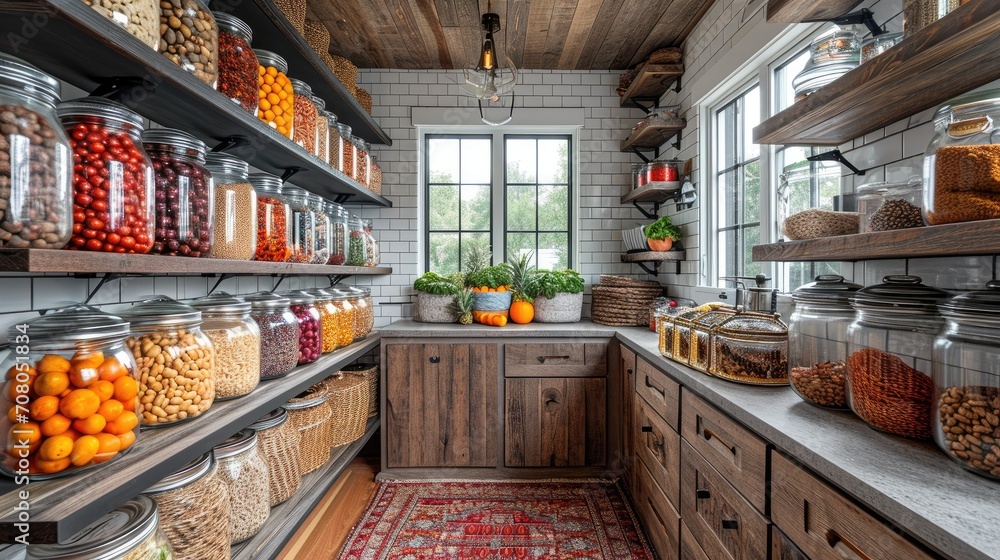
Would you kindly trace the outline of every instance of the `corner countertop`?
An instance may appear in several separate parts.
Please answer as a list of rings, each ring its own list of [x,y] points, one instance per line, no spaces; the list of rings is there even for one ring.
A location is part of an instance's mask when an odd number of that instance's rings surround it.
[[[494,327],[475,323],[467,326],[454,323],[427,323],[410,320],[398,320],[379,330],[380,335],[384,338],[435,337],[468,338],[498,337],[502,338],[567,337],[593,337],[614,338],[618,332],[616,328],[602,325],[586,320],[575,323],[531,323],[524,325],[509,323],[503,327]]]

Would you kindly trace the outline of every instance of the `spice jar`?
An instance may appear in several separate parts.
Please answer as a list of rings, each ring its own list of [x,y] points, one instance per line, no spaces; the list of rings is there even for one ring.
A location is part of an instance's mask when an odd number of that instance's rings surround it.
[[[258,240],[257,231],[257,196],[253,186],[248,179],[249,164],[235,157],[222,153],[207,153],[206,158],[206,167],[213,177],[214,203],[212,229],[212,244],[208,257],[235,260],[252,260],[255,254]]]
[[[313,233],[313,256],[310,262],[313,264],[326,264],[330,257],[330,219],[324,209],[325,203],[323,198],[314,194],[307,194],[307,203],[310,209],[313,211],[315,222]]]
[[[337,169],[351,179],[355,179],[354,147],[351,142],[352,134],[352,128],[346,124],[338,123],[338,131],[339,133],[338,146],[340,154]]]
[[[847,389],[848,403],[855,414],[875,429],[900,436],[924,439],[930,438],[933,385],[930,377],[934,337],[943,325],[936,306],[947,297],[946,292],[923,284],[917,276],[885,276],[883,283],[860,289],[851,300],[857,316],[848,328]]]
[[[312,154],[315,150],[318,110],[312,99],[312,91],[310,86],[301,80],[291,78],[294,93],[293,116],[293,140],[308,152]]]
[[[215,398],[215,352],[211,340],[201,331],[202,313],[190,306],[166,297],[161,297],[136,304],[121,316],[131,323],[131,333],[126,342],[138,365],[140,398],[138,411],[143,426],[156,427],[172,424],[196,417],[210,408]]]
[[[297,319],[299,331],[298,348],[298,364],[302,365],[314,362],[321,355],[323,344],[319,310],[316,304],[315,297],[303,291],[293,291],[281,292],[282,296],[288,298],[290,302],[290,309]]]
[[[249,112],[256,113],[259,99],[258,76],[259,60],[251,47],[252,30],[245,22],[229,14],[217,12],[213,13],[219,28],[219,72],[217,90]]]
[[[69,249],[126,253],[148,253],[152,247],[154,224],[154,182],[152,165],[142,146],[141,137],[143,130],[142,118],[119,103],[96,97],[89,97],[59,104],[57,109],[62,125],[69,136],[73,155],[73,234],[70,241]]]
[[[330,413],[326,395],[322,390],[311,388],[288,401],[283,407],[288,413],[290,423],[299,431],[299,461],[302,474],[307,474],[323,466],[330,459],[331,441],[329,429]]]
[[[259,61],[258,74],[258,103],[257,116],[267,125],[278,130],[281,134],[289,138],[293,138],[294,108],[295,95],[293,86],[286,74],[288,70],[287,62],[280,56],[273,52],[259,49],[253,49]]]
[[[328,158],[329,120],[328,115],[331,115],[325,110],[326,102],[322,99],[313,95],[312,100],[317,109],[316,130],[316,140],[312,154],[324,161]]]
[[[923,169],[924,187],[924,218],[929,225],[1000,218],[1000,143],[994,143],[996,134],[1000,132],[993,125],[1000,117],[1000,90],[990,90],[954,99],[940,108],[934,118],[935,133],[925,153]]]
[[[49,312],[45,315],[9,327],[10,352],[0,364],[0,371],[6,372],[2,395],[3,416],[0,423],[4,452],[0,467],[0,471],[9,476],[28,476],[31,481],[51,478],[77,472],[109,461],[131,447],[138,435],[138,420],[134,412],[137,402],[137,365],[124,344],[130,325],[121,318],[84,306],[73,306]]]
[[[342,308],[334,303],[335,294],[320,288],[306,291],[316,299],[315,303],[320,313],[320,323],[322,334],[322,353],[328,353],[347,345],[341,344],[345,338],[339,334],[344,329],[349,329],[353,334],[353,323],[349,324],[345,313]]]
[[[261,334],[260,359],[260,380],[266,380],[281,377],[293,370],[298,363],[299,345],[299,333],[298,320],[290,309],[290,299],[268,292],[259,292],[245,296],[247,301],[251,303],[252,307],[250,316],[258,326]]]
[[[286,262],[292,255],[292,238],[289,231],[291,216],[290,208],[281,194],[281,181],[279,177],[264,173],[250,174],[248,180],[255,190],[257,197],[256,228],[256,248],[253,260],[271,262]]]
[[[854,317],[854,311],[850,304],[850,298],[862,287],[836,275],[819,275],[814,281],[795,290],[792,295],[795,302],[795,309],[789,320],[790,366],[790,382],[794,391],[807,402],[826,408],[847,409],[846,384],[847,330]]]
[[[36,68],[0,52],[0,128],[5,136],[0,146],[0,248],[35,248],[62,249],[70,239],[73,226],[73,162],[70,142],[58,120],[55,108],[60,92],[59,82]],[[10,138],[17,138],[17,144],[11,145]]]
[[[946,321],[946,326],[934,341],[932,370],[934,383],[933,436],[939,447],[961,465],[972,472],[1000,480],[1000,457],[996,442],[1000,440],[1000,363],[1000,331],[997,320],[1000,315],[1000,281],[994,280],[986,284],[986,289],[963,294],[953,298],[939,308]]]
[[[299,188],[293,187],[283,187],[281,191],[290,208],[292,225],[289,232],[290,238],[291,252],[288,262],[306,264],[313,262],[315,250],[315,234],[317,222],[317,217],[309,202],[309,193]]]
[[[288,500],[297,492],[301,484],[301,468],[299,460],[299,448],[300,442],[299,433],[293,424],[288,422],[289,415],[284,408],[278,408],[248,427],[257,433],[259,451],[267,464],[269,481],[269,491],[270,503],[272,507]]]
[[[260,380],[261,332],[257,324],[251,317],[251,303],[239,297],[233,296],[225,292],[216,292],[205,297],[191,301],[191,306],[202,312],[203,323],[201,329],[211,342],[215,352],[215,364],[214,375],[216,400],[227,400],[248,394],[256,388]]]
[[[711,337],[716,327],[734,316],[736,308],[725,306],[710,311],[699,316],[690,322],[690,348],[688,364],[694,369],[706,373],[710,372],[711,348]]]
[[[232,545],[241,542],[257,534],[268,519],[270,510],[268,465],[258,450],[258,437],[253,429],[243,429],[214,448],[213,452],[218,463],[218,479],[227,487],[230,504],[229,533]]]
[[[349,220],[349,236],[347,266],[365,266],[367,251],[366,245],[367,237],[364,230],[364,223],[361,218],[352,215]]]
[[[162,34],[159,43],[159,51],[175,64],[215,89],[218,75],[219,37],[217,23],[211,12],[200,0],[161,0],[159,25]]]
[[[721,378],[742,383],[757,385],[788,385],[788,328],[776,315],[752,312],[736,313],[729,319],[715,327],[712,333],[712,349],[710,373]]]
[[[924,225],[922,214],[922,192],[920,180],[900,183],[876,182],[858,186],[856,193],[857,208],[859,216],[860,233],[883,231],[920,227]]]
[[[212,176],[205,166],[206,145],[187,133],[172,129],[151,129],[142,134],[144,147],[152,160],[155,183],[155,205],[156,227],[152,253],[177,256],[203,257],[211,251],[214,201]]]
[[[338,119],[337,115],[327,110],[326,115],[328,124],[327,137],[327,152],[321,157],[332,167],[339,170],[340,150],[340,134],[338,126]]]
[[[679,179],[678,162],[674,160],[668,161],[654,161],[649,163],[645,168],[646,179],[645,184],[652,183],[677,182]]]
[[[82,559],[105,560],[161,560],[173,558],[173,551],[166,536],[159,526],[159,514],[156,502],[144,495],[140,495],[104,515],[65,541],[59,544],[35,544],[26,546],[24,560],[78,560]]]
[[[161,527],[174,549],[173,560],[222,560],[230,558],[230,500],[227,486],[220,478],[216,461],[211,451],[182,467],[143,493],[155,500],[159,509]]]
[[[904,37],[909,37],[921,29],[942,18],[969,0],[905,0],[903,8],[903,27]]]
[[[332,265],[343,265],[347,261],[349,233],[349,214],[343,206],[331,202],[327,202],[326,207],[327,215],[329,216],[331,225],[330,234],[330,257],[327,264]]]
[[[83,0],[83,2],[111,21],[122,27],[132,35],[154,50],[158,50],[160,39],[160,6],[156,0],[115,0],[111,1],[91,0]]]

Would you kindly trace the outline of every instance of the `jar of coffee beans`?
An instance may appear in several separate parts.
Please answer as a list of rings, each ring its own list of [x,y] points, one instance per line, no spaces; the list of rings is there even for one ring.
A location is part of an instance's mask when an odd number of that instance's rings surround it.
[[[875,182],[859,186],[856,192],[857,208],[859,215],[859,233],[875,232],[920,227],[924,225],[922,213],[922,195],[921,180],[915,179],[908,182]]]

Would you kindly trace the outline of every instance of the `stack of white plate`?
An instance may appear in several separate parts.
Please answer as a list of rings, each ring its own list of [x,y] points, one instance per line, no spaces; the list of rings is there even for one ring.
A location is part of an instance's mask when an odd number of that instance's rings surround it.
[[[625,248],[627,252],[642,251],[648,251],[643,225],[634,228],[622,230],[622,237]]]

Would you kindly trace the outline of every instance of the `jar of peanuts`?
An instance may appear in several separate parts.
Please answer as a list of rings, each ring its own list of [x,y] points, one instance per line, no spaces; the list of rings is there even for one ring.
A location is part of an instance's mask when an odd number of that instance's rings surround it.
[[[214,206],[212,228],[212,245],[208,256],[212,258],[239,260],[252,260],[255,254],[258,240],[257,229],[257,195],[248,178],[249,165],[236,157],[222,153],[207,153],[206,158],[206,167],[213,176]]]
[[[227,400],[248,394],[256,388],[260,379],[261,332],[257,324],[251,317],[252,304],[242,298],[233,296],[225,292],[217,292],[191,302],[192,307],[201,311],[203,319],[202,330],[211,341],[215,351],[215,396],[217,400]]]
[[[264,173],[248,175],[248,180],[253,187],[257,195],[256,230],[256,248],[253,260],[271,262],[286,262],[292,255],[291,219],[290,207],[282,195],[282,184],[279,177]]]
[[[896,435],[919,439],[929,439],[931,435],[931,413],[934,386],[931,377],[933,340],[944,324],[936,308],[948,297],[946,292],[923,284],[919,276],[885,276],[882,283],[859,290],[850,301],[857,314],[847,330],[847,399],[852,411],[873,428]]]
[[[258,73],[258,104],[257,115],[264,122],[288,138],[293,138],[293,125],[295,96],[293,87],[286,74],[288,70],[287,62],[280,56],[270,51],[254,49],[259,62]]]
[[[295,96],[293,108],[293,140],[311,154],[315,151],[317,128],[318,110],[314,102],[311,87],[303,81],[292,78],[291,82]]]

